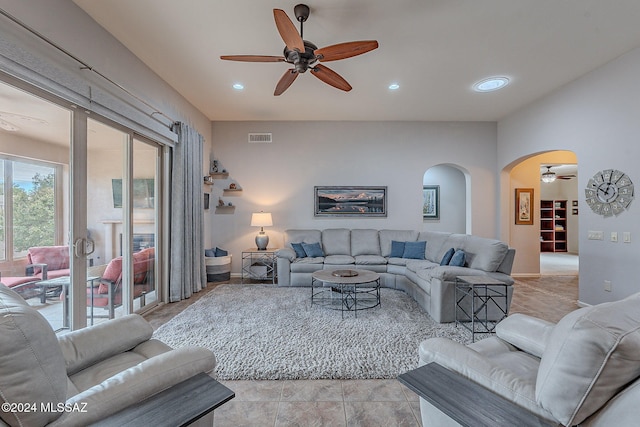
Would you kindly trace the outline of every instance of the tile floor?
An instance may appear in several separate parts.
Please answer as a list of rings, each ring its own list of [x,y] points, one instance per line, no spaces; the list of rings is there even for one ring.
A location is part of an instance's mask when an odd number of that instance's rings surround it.
[[[361,426],[366,427],[385,426],[421,426],[418,397],[396,380],[301,380],[297,381],[222,381],[237,394],[235,398],[214,412],[214,427],[238,426]],[[525,313],[555,322],[567,313],[577,309],[578,276],[544,276],[536,278],[517,278],[510,313]],[[166,305],[146,315],[147,320],[156,328],[167,321],[215,287],[210,285],[206,290],[185,301]]]

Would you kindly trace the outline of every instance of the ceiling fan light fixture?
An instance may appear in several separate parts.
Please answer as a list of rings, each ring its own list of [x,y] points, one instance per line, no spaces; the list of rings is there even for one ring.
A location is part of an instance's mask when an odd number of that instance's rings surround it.
[[[475,83],[473,87],[476,92],[490,92],[498,90],[503,88],[508,85],[510,80],[506,77],[491,77]]]
[[[542,173],[541,178],[541,180],[545,183],[551,183],[555,181],[556,179],[556,174],[553,172],[549,170],[545,171],[547,172]]]

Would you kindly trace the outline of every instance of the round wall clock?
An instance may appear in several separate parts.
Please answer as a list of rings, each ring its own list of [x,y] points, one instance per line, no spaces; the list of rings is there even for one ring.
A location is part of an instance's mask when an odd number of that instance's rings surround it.
[[[586,201],[593,212],[599,215],[608,216],[617,215],[626,210],[633,199],[633,184],[629,177],[621,171],[610,169],[597,172],[589,181],[585,190]]]

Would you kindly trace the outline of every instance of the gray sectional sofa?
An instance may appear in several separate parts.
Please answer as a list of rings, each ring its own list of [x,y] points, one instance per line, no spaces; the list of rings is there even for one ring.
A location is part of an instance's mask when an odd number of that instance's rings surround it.
[[[279,286],[311,286],[313,272],[323,269],[365,269],[380,273],[381,286],[405,291],[411,296],[439,323],[455,321],[454,300],[455,277],[465,275],[486,275],[512,285],[513,281],[510,275],[516,251],[503,242],[471,235],[426,231],[400,230],[350,229],[339,228],[322,230],[306,229],[292,229],[284,231],[284,247],[276,252],[277,260],[278,282]],[[444,256],[451,248],[464,251],[464,266],[440,265]],[[299,243],[317,250],[319,245],[321,253],[311,253],[318,256],[304,256],[304,252],[296,253],[294,246]],[[412,242],[402,254],[398,253],[398,248],[407,242]],[[423,255],[414,250],[421,247],[420,242],[426,242]],[[511,300],[513,286],[508,286],[508,305]]]

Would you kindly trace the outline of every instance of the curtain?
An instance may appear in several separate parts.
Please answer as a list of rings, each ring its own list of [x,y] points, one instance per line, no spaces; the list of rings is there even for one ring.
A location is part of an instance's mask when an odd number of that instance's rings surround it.
[[[202,174],[203,138],[197,131],[184,123],[179,122],[174,125],[174,130],[178,136],[178,142],[172,150],[171,191],[170,269],[169,280],[169,302],[175,302],[188,298],[195,292],[199,292],[206,284],[206,270],[204,258],[204,228]]]

